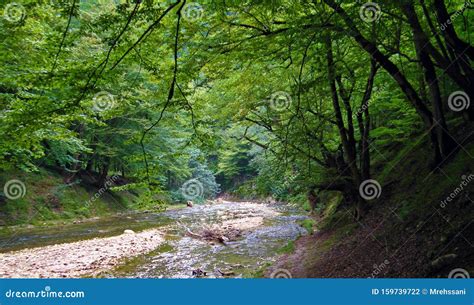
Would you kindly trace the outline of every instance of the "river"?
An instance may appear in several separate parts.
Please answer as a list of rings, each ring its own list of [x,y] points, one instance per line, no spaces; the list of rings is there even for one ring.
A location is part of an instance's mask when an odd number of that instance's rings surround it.
[[[68,243],[75,244],[95,238],[99,241],[107,241],[107,237],[120,235],[126,230],[133,230],[137,232],[153,228],[159,230],[162,239],[157,247],[146,253],[123,258],[106,269],[94,273],[81,275],[89,277],[170,278],[209,277],[252,277],[259,276],[258,271],[274,262],[283,248],[290,242],[307,233],[299,224],[306,217],[302,211],[289,205],[281,204],[262,204],[224,201],[223,203],[210,205],[199,205],[189,208],[171,210],[160,213],[140,213],[126,214],[91,220],[79,223],[48,227],[22,228],[0,234],[0,253],[11,260],[18,258],[13,265],[25,265],[34,271],[24,257],[31,259],[27,254],[31,251],[46,249],[48,245],[63,245]],[[211,226],[218,227],[226,223],[243,230],[239,238],[224,243],[207,241],[189,236],[188,232],[199,232],[202,228]],[[64,273],[61,277],[78,277]],[[103,251],[101,258],[107,255],[107,251]],[[56,259],[61,262],[61,256]]]

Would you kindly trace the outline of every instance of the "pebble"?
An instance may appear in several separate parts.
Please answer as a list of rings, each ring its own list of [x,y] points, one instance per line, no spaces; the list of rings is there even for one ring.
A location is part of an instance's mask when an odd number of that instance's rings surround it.
[[[0,274],[4,278],[34,278],[43,277],[52,278],[65,277],[74,278],[81,277],[85,275],[94,276],[98,274],[105,269],[113,267],[123,258],[147,253],[155,249],[162,243],[163,239],[159,230],[153,229],[132,234],[124,234],[116,236],[104,238],[97,238],[70,243],[59,244],[4,253],[0,253]]]

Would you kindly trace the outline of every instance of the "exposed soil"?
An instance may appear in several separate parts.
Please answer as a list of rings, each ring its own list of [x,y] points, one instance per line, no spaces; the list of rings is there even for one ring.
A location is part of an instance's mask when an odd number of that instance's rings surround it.
[[[445,209],[439,208],[439,201],[426,205],[420,214],[407,219],[402,219],[396,205],[390,202],[381,203],[370,210],[369,214],[359,221],[353,219],[350,212],[341,212],[334,220],[332,226],[314,234],[299,238],[295,243],[295,252],[281,256],[276,264],[268,271],[267,275],[277,268],[287,269],[296,278],[370,277],[375,278],[391,277],[402,278],[430,278],[447,277],[452,270],[459,268],[466,270],[472,277],[474,273],[474,226],[473,215],[474,205],[472,188],[461,195]]]

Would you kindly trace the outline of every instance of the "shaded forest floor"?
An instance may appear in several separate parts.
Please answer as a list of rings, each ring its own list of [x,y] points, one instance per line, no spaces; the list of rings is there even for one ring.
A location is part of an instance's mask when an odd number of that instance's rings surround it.
[[[427,165],[431,156],[427,139],[422,136],[408,147],[387,159],[382,156],[376,156],[378,165],[374,178],[382,184],[382,194],[380,198],[369,202],[371,207],[367,215],[358,221],[353,218],[351,211],[343,207],[332,215],[317,215],[318,229],[315,234],[302,237],[296,241],[294,252],[283,255],[275,266],[268,270],[268,274],[279,267],[289,270],[293,277],[447,277],[451,270],[458,268],[466,269],[472,277],[474,273],[474,157],[473,130],[457,130],[456,141],[459,146],[457,152],[439,168],[432,172]],[[463,180],[468,185],[458,192]],[[450,202],[444,201],[451,195],[455,198]]]

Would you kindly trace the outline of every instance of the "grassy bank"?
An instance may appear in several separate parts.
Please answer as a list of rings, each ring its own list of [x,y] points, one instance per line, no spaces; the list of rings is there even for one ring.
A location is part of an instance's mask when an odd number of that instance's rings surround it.
[[[85,183],[76,182],[69,184],[65,183],[62,175],[52,170],[41,168],[36,172],[8,171],[0,173],[0,185],[5,186],[9,181],[18,180],[24,185],[24,195],[16,199],[9,199],[3,187],[0,191],[0,231],[8,232],[13,226],[53,226],[86,221],[118,214],[154,210],[153,206],[142,204],[139,199],[140,192],[122,191],[101,188]],[[166,206],[166,210],[184,208],[187,204],[179,203],[170,203]]]
[[[16,199],[9,199],[3,188],[0,199],[0,226],[5,226],[27,224],[37,225],[54,221],[70,221],[124,212],[132,208],[137,196],[127,191],[105,191],[93,186],[77,183],[65,184],[63,176],[53,171],[42,168],[37,172],[31,173],[16,171],[1,172],[0,177],[0,183],[3,187],[8,181],[19,180],[24,184],[24,196]],[[91,201],[92,197],[97,199]]]

